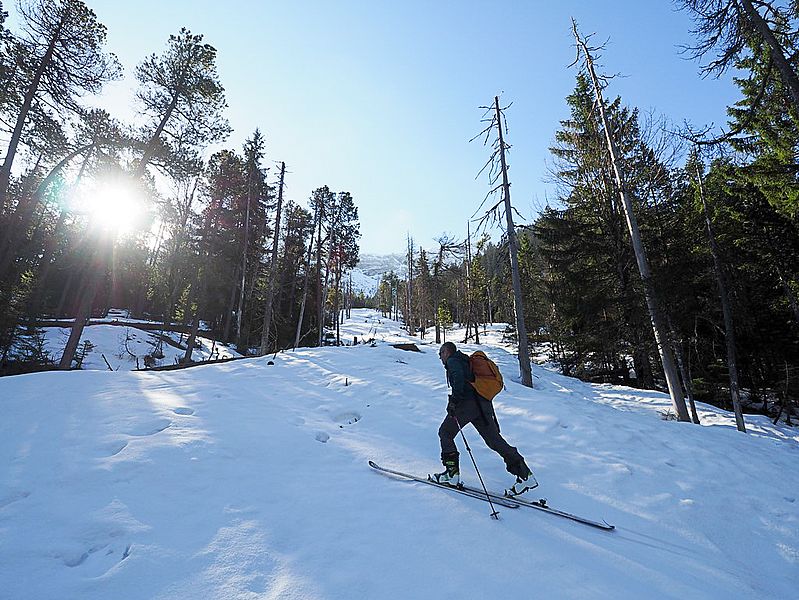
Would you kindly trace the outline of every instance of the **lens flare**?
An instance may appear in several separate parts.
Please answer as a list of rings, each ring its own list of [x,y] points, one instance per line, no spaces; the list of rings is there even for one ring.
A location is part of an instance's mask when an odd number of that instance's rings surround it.
[[[84,193],[80,203],[81,211],[85,213],[95,226],[121,234],[133,232],[141,225],[145,214],[145,205],[141,194],[131,183],[116,181],[101,181],[98,185]]]

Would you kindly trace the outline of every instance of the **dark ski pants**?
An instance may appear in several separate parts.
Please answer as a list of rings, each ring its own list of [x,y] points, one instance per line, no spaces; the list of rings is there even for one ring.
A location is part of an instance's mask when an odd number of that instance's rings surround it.
[[[475,428],[488,447],[495,451],[503,458],[508,472],[516,476],[523,476],[527,474],[528,470],[524,459],[515,447],[511,446],[501,435],[492,407],[480,407],[481,411],[456,411],[457,422],[453,416],[447,415],[441,425],[438,432],[442,451],[442,458],[446,455],[457,456],[458,452],[454,439],[459,434],[458,423],[464,428],[470,422]]]

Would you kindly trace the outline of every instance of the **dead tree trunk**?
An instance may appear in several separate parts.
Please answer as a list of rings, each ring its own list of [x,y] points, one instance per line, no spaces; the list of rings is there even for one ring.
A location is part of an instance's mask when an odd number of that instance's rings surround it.
[[[533,387],[531,365],[526,327],[524,320],[524,309],[518,261],[518,251],[510,197],[510,185],[508,177],[504,138],[502,127],[502,117],[500,109],[498,96],[495,96],[496,123],[499,140],[499,151],[505,212],[514,296],[514,309],[518,343],[518,358],[520,367],[521,383],[528,387]]]
[[[265,302],[265,308],[260,351],[260,355],[265,355],[268,351],[270,330],[271,326],[275,288],[275,281],[277,277],[277,259],[282,203],[284,186],[285,166],[285,162],[282,162],[279,186],[278,199],[276,213],[274,237],[272,250],[270,274],[267,284],[267,294]]]
[[[575,22],[573,20],[573,32],[579,49],[585,57],[585,65],[593,85],[616,183],[624,212],[644,290],[645,298],[658,350],[672,403],[677,415],[678,420],[688,422],[690,419],[669,341],[665,319],[655,293],[649,263],[640,233],[636,217],[632,209],[632,204],[626,191],[623,177],[618,162],[618,151],[612,135],[605,108],[604,100],[598,78],[594,69],[593,58],[585,41],[579,36]]]

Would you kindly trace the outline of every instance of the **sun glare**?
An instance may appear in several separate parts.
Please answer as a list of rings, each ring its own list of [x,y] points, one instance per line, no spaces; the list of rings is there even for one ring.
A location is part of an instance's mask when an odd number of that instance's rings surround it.
[[[141,223],[145,212],[143,199],[139,193],[132,185],[121,182],[109,181],[98,184],[95,188],[86,191],[82,198],[81,209],[94,224],[104,229],[114,231],[121,234],[133,232]]]

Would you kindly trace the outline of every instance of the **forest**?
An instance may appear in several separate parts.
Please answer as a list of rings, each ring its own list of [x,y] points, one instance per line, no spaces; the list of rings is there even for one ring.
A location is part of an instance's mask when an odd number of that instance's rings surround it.
[[[734,410],[743,431],[743,411],[792,418],[799,393],[799,181],[799,5],[775,0],[676,0],[674,6],[691,16],[693,45],[683,50],[708,77],[732,76],[740,93],[723,128],[683,122],[680,115],[653,117],[613,94],[613,79],[594,64],[604,50],[574,22],[574,88],[563,101],[563,115],[550,147],[550,184],[556,192],[539,214],[523,215],[511,204],[511,145],[505,137],[508,123],[530,116],[494,97],[475,124],[475,140],[486,147],[488,193],[461,235],[442,234],[433,246],[407,235],[406,273],[386,273],[373,299],[352,292],[346,274],[358,263],[360,227],[356,202],[351,193],[319,186],[303,206],[283,193],[291,173],[261,130],[254,130],[240,149],[219,149],[231,134],[224,87],[216,68],[216,50],[201,35],[182,28],[136,66],[136,122],[125,122],[91,104],[107,84],[124,76],[118,61],[106,44],[106,28],[81,0],[24,0],[17,5],[17,26],[11,28],[0,4],[0,121],[5,149],[0,170],[0,373],[7,374],[50,368],[73,369],[83,326],[113,306],[187,336],[187,363],[198,330],[246,355],[261,355],[291,347],[342,343],[336,326],[351,305],[371,305],[404,322],[410,333],[441,343],[455,323],[466,325],[465,341],[479,342],[481,324],[505,321],[508,337],[518,343],[521,381],[534,387],[530,360],[551,360],[565,374],[591,381],[670,391],[676,419],[698,421],[694,400]],[[40,328],[59,319],[68,322],[72,333],[61,356],[51,357],[43,349]]]
[[[704,59],[708,77],[732,72],[741,98],[726,110],[730,120],[722,131],[688,123],[675,125],[680,116],[654,117],[612,96],[613,80],[594,69],[594,58],[603,51],[573,27],[577,51],[575,88],[565,99],[565,113],[551,146],[551,180],[558,193],[539,214],[525,217],[511,206],[505,155],[510,145],[496,136],[502,124],[525,116],[488,106],[487,144],[491,152],[489,182],[501,200],[475,221],[509,219],[498,243],[485,234],[459,241],[443,236],[432,250],[416,249],[410,238],[407,252],[410,281],[402,282],[392,275],[382,281],[377,302],[385,313],[405,314],[421,336],[432,326],[438,343],[453,321],[467,324],[465,340],[479,343],[480,323],[507,322],[510,339],[522,330],[535,357],[554,362],[565,374],[591,381],[670,391],[676,419],[698,421],[694,399],[735,411],[739,430],[744,430],[743,411],[791,420],[799,393],[799,197],[797,152],[799,148],[799,7],[794,3],[737,0],[686,0],[675,3],[693,17],[695,45],[684,50],[694,59]],[[514,291],[512,265],[517,262],[519,286]],[[530,364],[520,344],[520,368]]]
[[[272,158],[264,133],[255,129],[240,149],[217,150],[204,160],[208,149],[224,143],[231,131],[227,120],[225,90],[216,69],[216,49],[185,27],[169,37],[163,49],[143,58],[135,69],[137,123],[125,123],[89,102],[109,83],[123,76],[117,59],[106,47],[106,28],[87,5],[78,0],[32,0],[19,3],[19,31],[6,28],[8,12],[0,12],[0,110],[7,139],[0,175],[0,371],[6,374],[46,368],[73,369],[82,331],[90,318],[104,316],[110,307],[125,307],[129,316],[162,323],[162,330],[187,334],[185,361],[189,363],[198,329],[246,354],[262,354],[289,346],[322,344],[324,328],[319,323],[332,324],[352,297],[342,275],[358,261],[359,211],[350,192],[315,189],[306,209],[284,196],[287,165]],[[71,334],[62,355],[52,357],[44,350],[40,326],[68,318]]]

